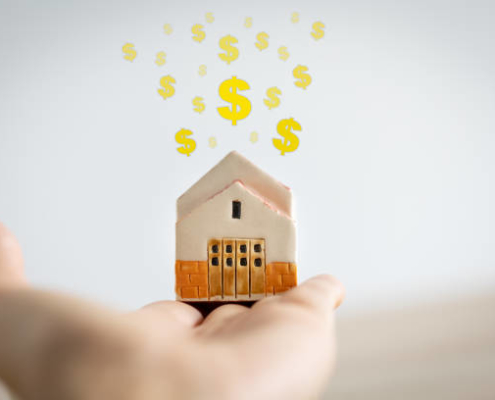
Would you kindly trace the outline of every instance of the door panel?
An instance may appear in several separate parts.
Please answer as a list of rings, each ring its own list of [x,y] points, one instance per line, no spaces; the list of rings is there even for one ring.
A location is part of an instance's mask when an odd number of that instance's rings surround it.
[[[223,239],[223,290],[224,298],[227,299],[227,298],[234,299],[236,294],[235,292],[236,272],[236,244],[234,239]]]
[[[209,299],[221,299],[223,290],[222,267],[222,241],[218,239],[211,239],[208,243],[208,258],[209,280]]]
[[[236,239],[236,298],[249,298],[249,250],[250,252],[249,240],[245,239]]]
[[[264,297],[265,293],[265,243],[264,239],[251,239],[250,242],[250,290],[251,298],[257,298]]]

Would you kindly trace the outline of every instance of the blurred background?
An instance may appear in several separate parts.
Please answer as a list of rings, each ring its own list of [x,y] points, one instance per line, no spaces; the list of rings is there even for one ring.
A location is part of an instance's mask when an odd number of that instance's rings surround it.
[[[297,203],[299,280],[321,273],[332,273],[347,287],[347,299],[337,313],[339,362],[326,396],[330,399],[495,399],[495,318],[495,216],[493,211],[495,166],[495,53],[493,49],[495,4],[491,1],[293,1],[106,1],[0,1],[0,219],[15,232],[24,248],[27,274],[33,285],[66,291],[126,310],[157,300],[174,298],[175,200],[230,150],[236,149],[293,190]],[[219,83],[235,75],[249,82],[252,113],[235,127],[217,114]],[[301,124],[299,149],[283,156],[272,144],[278,121],[291,116]],[[229,33],[238,39],[239,59],[229,65],[218,59],[218,40]],[[197,148],[189,157],[178,152],[174,134],[182,128],[191,129]],[[296,65],[307,65],[312,82],[305,91],[295,86],[292,71]],[[262,101],[271,85],[282,89],[281,106],[269,111]],[[175,77],[175,95],[165,100],[156,92],[164,75]],[[199,22],[207,35],[201,44],[192,40],[191,27]],[[268,32],[270,45],[261,52],[255,46],[257,33]],[[202,95],[206,105],[205,113],[194,113],[191,99]],[[324,22],[324,36],[316,41],[311,35],[315,21]],[[126,61],[122,47],[131,42],[138,56]],[[290,56],[285,62],[278,57],[278,47],[287,46]],[[166,52],[166,64],[159,66],[154,62],[159,51]],[[199,65],[207,65],[207,75],[198,74]],[[163,32],[165,23],[173,27],[170,35]],[[258,132],[258,142],[250,141],[252,131]],[[211,12],[215,21],[206,22],[207,12]],[[252,26],[245,27],[245,18],[252,18]]]

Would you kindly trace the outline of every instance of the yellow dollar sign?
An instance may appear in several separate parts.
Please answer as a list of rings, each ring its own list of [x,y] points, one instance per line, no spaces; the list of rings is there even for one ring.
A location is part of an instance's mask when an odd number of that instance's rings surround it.
[[[246,17],[245,20],[244,25],[246,28],[250,28],[252,25],[252,18],[250,17]]]
[[[292,23],[296,23],[299,22],[299,13],[297,12],[293,12],[291,18]]]
[[[175,139],[177,143],[183,145],[182,147],[177,147],[177,151],[182,154],[186,154],[188,156],[194,151],[196,147],[196,143],[192,138],[188,138],[188,136],[192,136],[193,132],[187,129],[182,128],[182,129],[177,132],[175,136]]]
[[[167,23],[163,26],[164,32],[165,34],[170,35],[173,31],[173,30],[171,25]]]
[[[325,28],[325,24],[319,21],[317,22],[316,22],[312,25],[313,29],[313,32],[311,32],[312,37],[316,40],[323,38],[324,34],[323,28]]]
[[[258,41],[259,42],[255,43],[256,46],[260,51],[266,49],[268,46],[268,41],[269,35],[265,32],[259,32],[256,37]]]
[[[274,147],[281,151],[281,155],[283,155],[287,152],[293,152],[298,148],[299,144],[299,138],[291,131],[301,131],[302,129],[300,124],[292,118],[284,119],[279,122],[277,126],[277,131],[285,140],[277,139],[272,139]]]
[[[231,45],[234,43],[238,43],[238,41],[234,36],[229,35],[222,37],[219,41],[219,45],[221,49],[225,50],[225,53],[219,53],[218,55],[220,59],[224,61],[228,64],[233,61],[237,59],[239,55],[239,50],[235,47]]]
[[[237,90],[246,90],[250,89],[249,84],[243,80],[233,76],[232,78],[222,82],[219,88],[219,96],[225,101],[231,103],[231,109],[227,106],[223,107],[218,107],[217,109],[221,117],[232,121],[232,125],[237,125],[238,120],[246,118],[249,114],[251,110],[251,102],[245,97],[237,93]]]
[[[203,101],[203,98],[199,96],[197,96],[192,100],[192,104],[195,106],[193,110],[196,112],[201,113],[205,110],[205,105]]]
[[[122,48],[122,49],[125,54],[123,58],[132,62],[136,57],[137,53],[134,49],[134,45],[131,43],[126,43]]]
[[[175,91],[174,87],[170,84],[175,83],[176,83],[176,81],[172,76],[168,75],[163,77],[160,80],[160,84],[161,88],[157,90],[159,94],[163,97],[164,100],[174,95]]]
[[[214,21],[214,17],[212,12],[207,12],[205,16],[205,18],[208,23],[212,23]]]
[[[295,85],[305,90],[307,86],[311,84],[312,80],[311,76],[304,72],[308,71],[308,67],[300,65],[299,65],[294,68],[293,73],[294,78],[298,79],[298,81],[295,81]]]
[[[272,87],[266,90],[268,91],[266,92],[268,99],[264,99],[264,104],[270,109],[277,107],[280,105],[280,100],[277,96],[277,95],[281,95],[281,90],[276,87]]]
[[[250,140],[253,144],[257,142],[258,140],[258,133],[256,131],[252,131],[254,132],[251,132],[250,136]]]
[[[201,76],[205,76],[207,72],[207,66],[203,64],[204,65],[200,65],[198,72],[199,75]]]
[[[285,61],[289,58],[289,54],[288,50],[286,46],[282,46],[278,49],[279,57],[279,58]]]
[[[166,62],[166,53],[163,51],[157,53],[155,63],[159,66],[161,66],[165,64]]]
[[[199,24],[195,24],[191,29],[192,33],[194,34],[193,39],[199,43],[203,41],[205,37],[206,36],[204,31],[203,30],[203,25]]]

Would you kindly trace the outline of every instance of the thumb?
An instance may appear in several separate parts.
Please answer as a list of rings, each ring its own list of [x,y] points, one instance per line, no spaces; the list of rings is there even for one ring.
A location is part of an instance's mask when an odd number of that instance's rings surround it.
[[[0,290],[5,289],[21,287],[27,284],[24,272],[24,265],[21,248],[15,236],[0,221]]]

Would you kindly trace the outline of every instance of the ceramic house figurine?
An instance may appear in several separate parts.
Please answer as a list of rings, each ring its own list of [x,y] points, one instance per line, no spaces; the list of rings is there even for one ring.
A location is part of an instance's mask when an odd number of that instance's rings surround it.
[[[177,202],[176,243],[176,292],[178,301],[253,301],[288,290],[297,284],[296,251],[296,228],[293,216],[293,200],[291,190],[277,181],[238,153],[232,151],[182,195]]]

